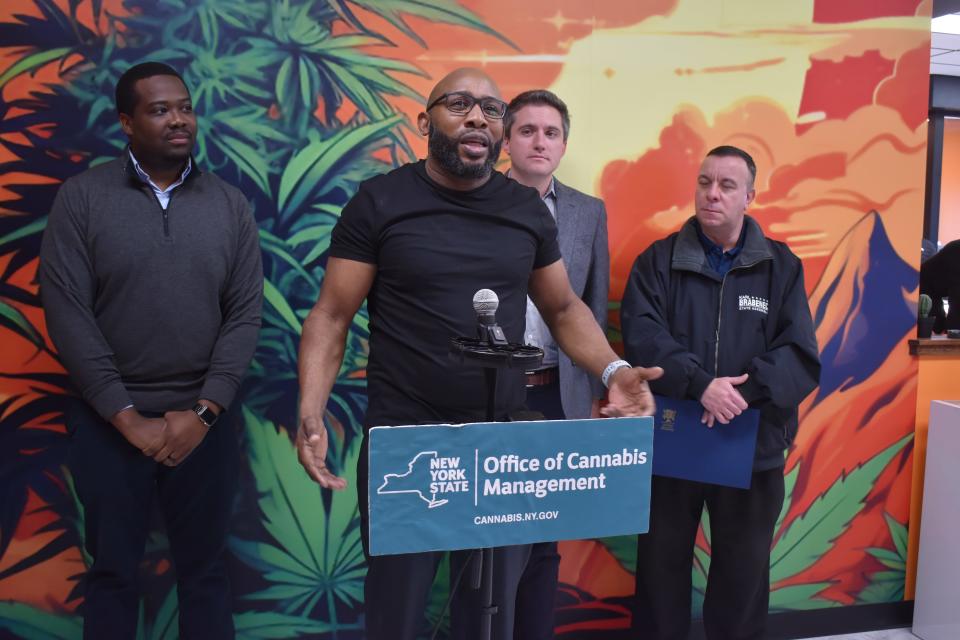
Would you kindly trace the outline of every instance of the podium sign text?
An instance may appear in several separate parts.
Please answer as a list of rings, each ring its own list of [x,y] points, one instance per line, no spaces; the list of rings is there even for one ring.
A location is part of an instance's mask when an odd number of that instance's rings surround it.
[[[555,421],[545,421],[390,427],[374,427],[369,432],[369,499],[370,553],[378,555],[504,546],[537,542],[643,533],[648,530],[653,437],[652,417]]]

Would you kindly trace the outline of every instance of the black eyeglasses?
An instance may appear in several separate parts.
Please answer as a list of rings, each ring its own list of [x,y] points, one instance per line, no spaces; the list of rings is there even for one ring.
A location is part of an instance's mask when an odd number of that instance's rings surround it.
[[[464,115],[470,112],[476,104],[480,104],[482,115],[488,119],[501,119],[505,116],[508,104],[504,101],[491,97],[476,98],[468,93],[458,92],[444,93],[426,107],[427,112],[442,101],[450,112],[459,115]]]

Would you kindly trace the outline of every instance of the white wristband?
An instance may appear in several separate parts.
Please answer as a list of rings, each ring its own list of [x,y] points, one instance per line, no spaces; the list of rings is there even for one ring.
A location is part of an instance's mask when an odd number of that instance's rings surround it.
[[[603,386],[609,388],[609,380],[614,372],[622,368],[632,368],[629,362],[622,360],[616,360],[607,365],[602,374],[601,379]]]

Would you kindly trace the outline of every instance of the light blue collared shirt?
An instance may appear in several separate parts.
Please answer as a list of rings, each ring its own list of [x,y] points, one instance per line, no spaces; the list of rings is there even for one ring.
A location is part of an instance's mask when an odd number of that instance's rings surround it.
[[[529,345],[537,346],[543,349],[544,355],[540,368],[549,368],[558,366],[559,362],[558,346],[547,325],[532,300],[528,297],[525,318],[524,342]],[[547,191],[541,198],[556,222],[556,206],[557,198],[555,188],[555,179],[551,179],[550,185]]]
[[[129,154],[135,169],[142,182],[150,186],[154,192],[157,199],[163,211],[167,209],[172,192],[183,183],[190,173],[192,169],[192,161],[189,157],[187,163],[179,179],[170,185],[166,189],[162,189],[154,183],[147,173],[142,168],[130,148]]]

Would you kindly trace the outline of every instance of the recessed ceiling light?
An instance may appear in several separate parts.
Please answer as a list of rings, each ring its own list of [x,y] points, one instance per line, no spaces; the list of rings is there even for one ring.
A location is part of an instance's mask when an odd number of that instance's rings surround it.
[[[931,31],[933,32],[960,35],[960,15],[956,14],[947,14],[933,19],[931,25]]]

